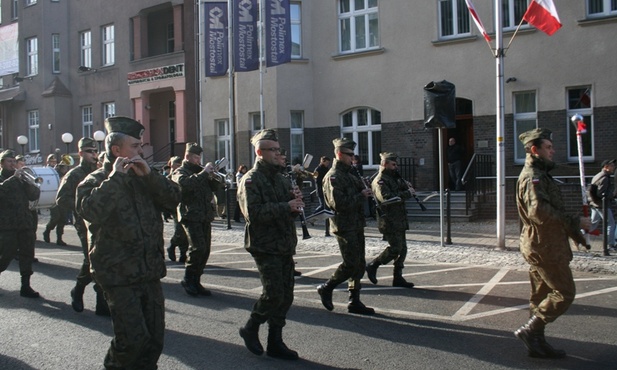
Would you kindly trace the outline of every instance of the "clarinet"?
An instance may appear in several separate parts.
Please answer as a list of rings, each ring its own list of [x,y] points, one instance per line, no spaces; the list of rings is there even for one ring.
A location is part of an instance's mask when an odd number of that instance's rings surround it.
[[[358,170],[355,166],[352,166],[356,174],[360,179],[365,189],[372,191],[371,187],[366,178],[362,177]],[[372,197],[375,207],[375,209],[379,217],[384,217],[385,215],[382,210],[380,205],[376,198],[373,195]]]
[[[308,228],[307,226],[304,208],[300,208],[301,211],[299,216],[300,218],[302,228],[303,238],[304,240],[312,238],[309,234]],[[294,171],[289,169],[291,168],[288,166],[287,170],[291,170],[288,173],[290,181],[292,188],[296,188],[298,187],[296,181],[296,175]]]

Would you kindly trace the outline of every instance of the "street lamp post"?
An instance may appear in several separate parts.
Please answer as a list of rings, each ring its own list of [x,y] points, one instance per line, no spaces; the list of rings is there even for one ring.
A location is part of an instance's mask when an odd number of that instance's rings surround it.
[[[20,146],[21,144],[22,151],[22,155],[24,155],[24,148],[27,143],[28,145],[28,137],[24,135],[21,135],[17,137],[17,141]]]
[[[66,145],[66,154],[69,154],[69,143],[70,145],[73,141],[73,135],[69,133],[65,133],[63,134],[62,135],[62,140]]]
[[[106,136],[104,132],[100,130],[98,130],[93,133],[93,137],[98,144],[98,149],[100,153],[102,149],[102,142],[104,141],[105,137]]]

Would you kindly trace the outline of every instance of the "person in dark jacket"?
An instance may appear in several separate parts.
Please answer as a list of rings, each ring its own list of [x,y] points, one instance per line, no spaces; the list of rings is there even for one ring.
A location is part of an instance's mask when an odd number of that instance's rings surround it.
[[[604,209],[603,208],[603,199],[606,199],[607,208],[606,210],[607,218],[605,222],[606,226],[607,241],[607,245],[603,255],[610,256],[609,249],[614,249],[615,245],[615,237],[616,233],[614,215],[612,209],[615,196],[613,186],[612,188],[610,177],[615,171],[615,164],[617,160],[613,159],[608,159],[601,162],[601,171],[592,178],[588,199],[591,210],[591,220],[592,226],[589,231],[593,231],[599,227],[603,220]]]
[[[238,190],[238,200],[246,221],[245,230],[245,247],[255,260],[263,287],[262,295],[254,305],[248,323],[238,331],[248,349],[257,356],[265,352],[259,340],[258,331],[261,324],[268,322],[269,326],[267,356],[296,361],[299,357],[298,353],[288,348],[282,338],[282,329],[286,323],[286,315],[293,302],[294,276],[294,259],[297,235],[294,219],[301,213],[304,206],[300,190],[292,191],[291,184],[281,173],[281,151],[275,131],[267,129],[259,132],[251,139],[257,159],[253,168],[242,177]]]
[[[104,367],[114,369],[156,369],[158,360],[163,349],[165,320],[164,297],[160,280],[166,275],[164,248],[162,211],[176,208],[181,196],[178,186],[157,171],[151,169],[143,158],[142,139],[144,128],[140,123],[130,118],[117,116],[104,120],[108,134],[105,140],[106,154],[103,167],[89,174],[77,187],[76,202],[76,211],[86,222],[91,242],[89,253],[92,277],[103,289],[111,314],[114,336],[104,360]]]

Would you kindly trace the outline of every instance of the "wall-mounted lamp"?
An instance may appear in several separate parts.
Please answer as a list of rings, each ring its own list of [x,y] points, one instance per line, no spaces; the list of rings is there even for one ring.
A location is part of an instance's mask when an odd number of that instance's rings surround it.
[[[509,78],[505,81],[506,83],[515,82],[517,81],[517,78],[515,77],[511,77]]]
[[[89,67],[85,66],[79,66],[78,68],[78,72],[90,72],[88,71],[96,72],[97,70],[98,69],[93,69]]]
[[[52,130],[53,126],[51,123],[49,124],[48,125],[48,129],[51,130]]]
[[[147,104],[143,107],[147,110],[150,110],[151,108],[151,106]]]

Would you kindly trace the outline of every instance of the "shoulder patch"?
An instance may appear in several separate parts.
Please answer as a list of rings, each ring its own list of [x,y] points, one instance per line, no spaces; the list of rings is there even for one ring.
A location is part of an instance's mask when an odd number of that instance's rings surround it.
[[[329,179],[331,183],[335,181],[336,180],[336,176],[330,176],[330,178]]]
[[[532,184],[534,184],[535,185],[540,183],[540,179],[538,178],[534,178],[536,177],[532,178]]]
[[[249,185],[252,184],[252,179],[253,178],[249,177],[245,180],[245,185]]]
[[[383,179],[379,179],[378,182],[379,185],[383,185],[384,184],[384,180]]]

